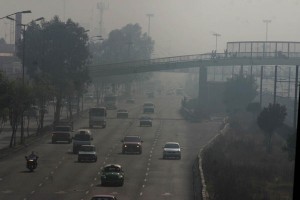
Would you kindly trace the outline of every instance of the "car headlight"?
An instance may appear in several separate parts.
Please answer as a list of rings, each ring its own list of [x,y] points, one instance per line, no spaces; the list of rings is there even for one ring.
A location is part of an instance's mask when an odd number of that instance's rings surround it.
[[[124,145],[124,148],[128,147],[126,146],[128,145]]]
[[[106,179],[106,176],[104,175],[102,175],[101,178]]]
[[[140,146],[138,145],[135,147],[140,148]]]
[[[123,175],[119,175],[119,178],[122,179],[123,177]]]

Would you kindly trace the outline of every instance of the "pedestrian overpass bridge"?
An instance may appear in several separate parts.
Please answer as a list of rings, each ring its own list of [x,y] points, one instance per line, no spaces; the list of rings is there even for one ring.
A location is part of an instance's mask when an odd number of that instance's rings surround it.
[[[233,66],[237,65],[244,66],[242,65],[255,66],[265,66],[269,65],[273,66],[282,65],[296,66],[300,65],[300,42],[274,41],[243,41],[239,42],[228,42],[226,50],[222,53],[217,53],[213,51],[210,53],[199,54],[160,58],[145,60],[132,61],[126,62],[105,64],[92,66],[89,66],[89,72],[92,78],[97,78],[118,75],[122,75],[158,71],[179,69],[216,66]]]

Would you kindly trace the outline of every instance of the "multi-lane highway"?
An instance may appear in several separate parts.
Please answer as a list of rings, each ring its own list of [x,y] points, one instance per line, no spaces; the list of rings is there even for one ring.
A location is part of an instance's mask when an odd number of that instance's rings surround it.
[[[192,200],[194,195],[193,188],[193,172],[192,168],[200,149],[218,132],[220,120],[206,121],[199,123],[192,123],[182,120],[178,112],[182,96],[173,95],[164,95],[151,99],[155,104],[155,113],[149,115],[154,118],[152,127],[140,127],[138,118],[142,115],[142,104],[150,99],[138,97],[135,104],[120,103],[119,107],[129,110],[129,119],[116,119],[116,111],[108,111],[108,120],[106,129],[96,128],[92,129],[94,136],[93,144],[97,146],[98,159],[97,163],[77,163],[77,155],[72,153],[72,144],[51,144],[50,135],[41,139],[39,143],[29,146],[22,151],[17,152],[10,157],[0,159],[0,199],[27,200],[68,200],[81,199],[88,200],[95,194],[113,194],[121,200],[146,200],[151,199],[174,200],[179,199]],[[125,172],[125,181],[123,186],[101,186],[100,178],[101,174],[101,167],[109,163],[121,164]],[[126,135],[140,135],[143,140],[143,153],[134,155],[122,155],[121,150],[121,140]],[[162,152],[164,143],[169,141],[179,142],[182,147],[182,160],[162,160]],[[33,150],[39,154],[39,164],[37,170],[31,173],[25,168],[25,156]],[[88,117],[84,116],[81,120],[75,123],[75,128],[88,127]]]

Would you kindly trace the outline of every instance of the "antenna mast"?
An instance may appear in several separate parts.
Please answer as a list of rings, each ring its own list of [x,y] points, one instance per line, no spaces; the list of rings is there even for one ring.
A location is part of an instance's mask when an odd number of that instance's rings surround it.
[[[97,3],[97,8],[99,11],[100,16],[99,27],[99,35],[102,35],[103,37],[103,17],[104,11],[108,9],[109,7],[109,1],[107,0],[101,0],[101,1]]]

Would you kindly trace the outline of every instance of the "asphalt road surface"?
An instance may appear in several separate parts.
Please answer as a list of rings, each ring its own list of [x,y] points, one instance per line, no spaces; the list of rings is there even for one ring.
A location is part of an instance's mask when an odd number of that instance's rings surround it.
[[[39,143],[28,147],[21,151],[17,152],[10,157],[6,157],[0,160],[0,200],[69,200],[80,199],[89,200],[94,194],[113,194],[121,200],[177,200],[192,200],[194,196],[192,167],[201,147],[217,134],[220,120],[206,121],[199,123],[191,123],[182,119],[178,112],[182,96],[172,95],[163,95],[152,99],[140,99],[134,104],[120,104],[120,108],[129,109],[129,119],[116,119],[116,111],[108,111],[108,120],[106,129],[93,128],[94,139],[92,143],[97,146],[98,159],[97,163],[77,163],[77,155],[72,153],[72,144],[52,144],[50,135],[41,139]],[[100,176],[102,167],[110,162],[122,165],[125,173],[124,186],[101,186]],[[121,153],[121,140],[126,135],[140,135],[144,141],[142,154],[130,155]],[[169,141],[179,142],[182,147],[182,160],[173,159],[162,160],[162,146]],[[155,103],[155,114],[148,114],[154,118],[152,127],[140,127],[138,118],[142,115],[142,103],[149,100]],[[34,172],[30,172],[26,169],[24,156],[29,154],[33,150],[39,154],[39,166]],[[75,124],[76,128],[87,128],[89,117],[85,116]]]

